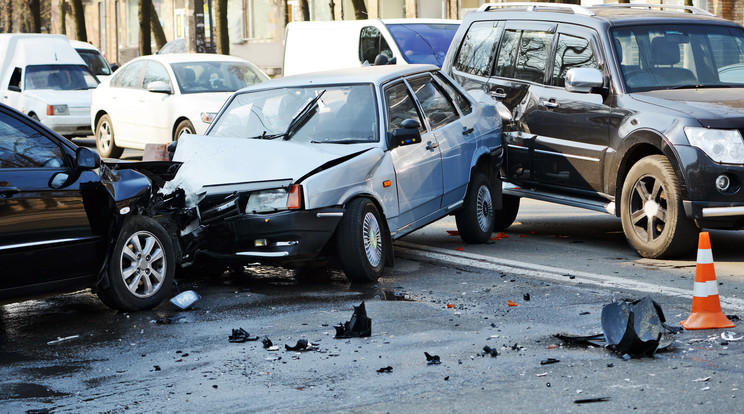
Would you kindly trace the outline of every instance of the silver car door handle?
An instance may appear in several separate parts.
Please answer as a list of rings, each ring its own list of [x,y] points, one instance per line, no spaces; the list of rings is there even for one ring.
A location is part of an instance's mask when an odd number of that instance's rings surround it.
[[[494,98],[501,99],[506,97],[508,95],[503,91],[504,90],[499,88],[494,91],[489,91],[489,95]]]
[[[541,101],[541,104],[548,108],[556,108],[560,105],[553,99],[552,99],[545,101]]]
[[[427,145],[426,149],[428,150],[432,150],[438,148],[439,144],[436,142],[428,142]]]

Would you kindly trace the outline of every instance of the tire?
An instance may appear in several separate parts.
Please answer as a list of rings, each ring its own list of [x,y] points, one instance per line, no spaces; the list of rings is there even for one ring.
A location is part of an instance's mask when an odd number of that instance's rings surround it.
[[[467,243],[484,243],[488,241],[493,231],[495,212],[494,208],[495,202],[493,195],[494,194],[492,184],[486,175],[478,173],[473,178],[468,189],[463,206],[456,214],[456,223],[461,239]]]
[[[109,280],[108,287],[99,290],[98,294],[101,300],[109,306],[122,311],[135,311],[153,308],[170,296],[175,272],[175,252],[170,237],[160,224],[148,217],[140,216],[131,216],[124,225],[118,238],[109,262],[108,274]]]
[[[391,238],[384,233],[386,229],[377,208],[373,202],[365,198],[354,199],[348,206],[338,227],[337,240],[337,246],[338,256],[341,266],[349,281],[353,283],[369,283],[378,280],[383,271],[387,259],[388,249],[382,244]]]
[[[513,224],[517,216],[520,204],[520,197],[509,195],[502,195],[502,207],[500,210],[496,210],[494,216],[494,231],[503,231]]]
[[[182,120],[178,125],[176,129],[174,134],[173,141],[177,141],[183,133],[196,134],[193,124],[188,120]]]
[[[684,213],[680,188],[677,177],[669,161],[662,155],[652,155],[642,159],[632,166],[623,184],[621,199],[621,218],[623,230],[628,241],[643,258],[673,258],[693,251],[697,244],[698,229],[692,220],[688,219]]]
[[[121,156],[123,152],[123,149],[115,145],[115,135],[113,125],[109,116],[104,114],[97,123],[95,134],[97,151],[102,158],[117,158]]]
[[[30,115],[29,113],[29,117],[34,120],[38,122],[40,122],[39,118],[35,113],[31,113]]]

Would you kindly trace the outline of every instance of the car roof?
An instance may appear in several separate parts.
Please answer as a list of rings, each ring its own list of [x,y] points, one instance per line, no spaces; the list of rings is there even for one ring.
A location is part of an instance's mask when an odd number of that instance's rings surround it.
[[[149,59],[165,63],[200,62],[228,61],[243,62],[247,62],[246,60],[235,56],[216,54],[194,53],[170,53],[166,54],[148,55],[139,57],[135,60]]]
[[[71,39],[69,41],[72,46],[76,49],[83,49],[94,50],[98,51],[98,50],[95,46],[90,43]]]
[[[414,64],[410,65],[398,65],[364,66],[294,75],[275,79],[248,87],[249,90],[271,89],[283,87],[306,86],[316,84],[320,85],[366,83],[371,83],[380,85],[390,80],[422,72],[439,70],[438,66],[427,64]]]

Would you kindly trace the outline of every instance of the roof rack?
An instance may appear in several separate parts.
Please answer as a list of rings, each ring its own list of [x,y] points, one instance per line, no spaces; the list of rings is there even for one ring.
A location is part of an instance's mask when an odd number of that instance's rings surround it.
[[[558,9],[569,10],[576,14],[591,16],[596,15],[589,10],[581,6],[573,4],[538,2],[508,2],[506,3],[486,3],[479,7],[477,11],[490,11],[497,8],[526,8],[526,11],[536,11],[536,9]]]
[[[699,8],[691,6],[677,5],[655,4],[626,3],[625,3],[614,3],[610,4],[599,4],[593,5],[590,7],[605,8],[639,8],[651,10],[652,9],[670,9],[691,11],[690,12],[694,15],[716,16],[714,14]]]

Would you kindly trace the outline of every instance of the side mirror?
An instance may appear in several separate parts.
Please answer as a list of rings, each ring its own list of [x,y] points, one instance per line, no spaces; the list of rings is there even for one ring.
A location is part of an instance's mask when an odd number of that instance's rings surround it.
[[[94,169],[99,167],[101,163],[101,159],[98,153],[86,147],[79,147],[76,152],[76,160],[75,162],[76,168],[81,169],[87,170]]]
[[[401,128],[394,129],[390,136],[391,138],[388,146],[390,150],[399,146],[404,146],[419,143],[421,142],[421,137],[419,129],[421,124],[418,120],[410,118],[405,120],[401,124]]]
[[[19,92],[21,92],[21,88],[19,86],[13,85],[9,85],[7,89],[10,91]]]
[[[568,70],[565,79],[565,88],[568,92],[585,93],[591,93],[592,89],[595,88],[602,87],[604,83],[602,72],[600,70],[593,68],[574,68]]]
[[[110,64],[111,71],[112,73],[116,71],[119,67],[120,66],[116,63],[112,63],[114,64]]]
[[[170,86],[166,83],[162,81],[153,81],[155,82],[150,82],[147,86],[147,90],[150,92],[156,93],[171,94],[172,90]]]

